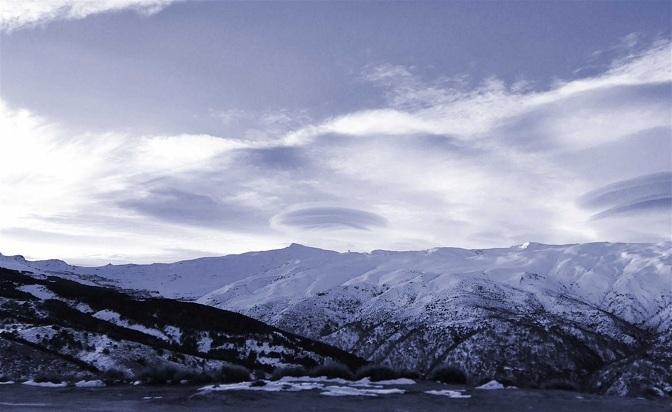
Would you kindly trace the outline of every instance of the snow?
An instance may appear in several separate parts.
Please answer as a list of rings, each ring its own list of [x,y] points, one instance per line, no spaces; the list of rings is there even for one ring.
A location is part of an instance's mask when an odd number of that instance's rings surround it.
[[[55,383],[53,382],[36,382],[32,380],[29,380],[22,383],[25,385],[42,387],[51,388],[59,388],[66,387],[68,383],[64,382]]]
[[[368,379],[364,379],[357,381],[349,381],[337,378],[315,377],[284,377],[276,381],[266,380],[254,382],[245,382],[229,384],[217,384],[205,386],[199,389],[200,394],[215,391],[254,391],[277,392],[293,392],[311,390],[322,390],[321,394],[327,396],[365,396],[374,397],[379,395],[398,394],[404,394],[405,390],[397,388],[385,388],[377,383],[371,383]],[[401,384],[409,384],[402,381]]]
[[[452,248],[441,248],[426,252],[391,252],[332,254],[315,251],[303,256],[301,266],[293,266],[292,261],[257,272],[251,271],[247,278],[227,283],[199,298],[197,302],[250,314],[276,314],[283,313],[295,306],[324,305],[349,292],[354,299],[363,290],[382,289],[383,294],[371,295],[364,302],[360,312],[372,312],[383,307],[402,308],[404,312],[421,316],[426,305],[439,297],[458,293],[470,282],[490,283],[494,286],[521,289],[532,294],[548,310],[565,311],[556,304],[556,295],[569,291],[573,297],[609,310],[609,301],[618,302],[618,315],[635,322],[655,322],[654,317],[665,298],[661,297],[659,291],[669,291],[672,277],[672,262],[667,251],[672,244],[619,244],[603,243],[556,246],[531,243],[524,248],[488,249],[477,251]],[[512,303],[524,302],[528,295],[520,294],[520,300]],[[263,260],[262,255],[278,251],[259,252],[258,257]],[[630,300],[614,299],[622,296],[633,296]],[[667,292],[667,299],[672,299],[672,292]],[[322,297],[315,295],[319,291]]]
[[[154,328],[149,328],[143,325],[132,323],[124,319],[122,319],[120,314],[111,310],[105,309],[92,314],[92,316],[97,318],[126,328],[135,330],[167,341],[172,340],[163,332]],[[174,328],[170,331],[178,336],[181,336],[181,332],[178,328]]]
[[[492,380],[480,386],[476,387],[476,389],[487,390],[494,390],[505,389],[504,385],[500,383],[495,380]]]
[[[127,264],[123,265],[108,265],[97,267],[74,266],[66,264],[56,265],[51,261],[26,261],[23,257],[5,256],[0,255],[0,266],[18,270],[26,270],[40,273],[50,271],[50,275],[61,273],[62,276],[78,275],[97,276],[108,280],[123,288],[157,291],[163,296],[177,298],[196,299],[210,292],[255,273],[262,273],[268,268],[284,267],[288,271],[307,263],[315,263],[315,256],[339,255],[338,253],[299,245],[292,245],[284,249],[262,252],[250,252],[238,255],[231,255],[219,257],[207,257],[172,263],[158,263],[146,265]]]
[[[50,299],[56,299],[59,297],[47,288],[44,286],[35,284],[33,285],[23,285],[17,288],[19,290],[30,294],[34,296],[39,299],[45,300]]]
[[[180,328],[170,325],[166,326],[165,326],[163,330],[166,336],[167,336],[173,341],[177,343],[181,342],[182,335],[182,331]]]
[[[366,396],[373,397],[377,396],[376,394],[367,392],[356,388],[340,386],[329,386],[325,391],[321,392],[321,395],[330,396]]]
[[[0,382],[0,386],[1,385],[15,384],[15,381],[7,380],[9,381],[6,381]]]
[[[79,302],[75,305],[75,309],[76,309],[81,312],[89,314],[94,312],[94,311],[88,304]]]
[[[460,391],[452,390],[427,390],[429,391],[425,391],[425,393],[433,395],[444,396],[451,398],[471,398],[471,395],[464,394]]]
[[[205,335],[207,336],[201,337],[198,341],[198,351],[204,353],[208,353],[211,349],[212,344],[213,340],[209,335]]]
[[[28,341],[35,343],[42,339],[50,340],[57,332],[49,326],[36,326],[34,327],[27,327],[23,329],[17,331],[20,337]]]
[[[315,377],[306,376],[300,377],[295,377],[285,376],[278,380],[278,382],[315,382],[325,384],[337,384],[355,386],[370,386],[380,384],[380,382],[371,382],[368,378],[364,378],[360,380],[354,381],[344,379],[340,378],[329,378],[325,376]],[[381,387],[383,386],[377,385]]]
[[[78,356],[81,360],[90,364],[100,370],[107,370],[118,367],[117,363],[111,355],[107,355],[101,352],[106,348],[111,348],[114,342],[110,338],[105,335],[90,335],[89,344],[92,344],[95,348],[95,352],[83,351],[78,354]]]
[[[259,386],[254,384],[254,382],[245,382],[229,384],[217,384],[204,386],[198,390],[202,392],[217,391],[233,391],[233,390],[278,392],[285,391],[291,391],[289,392],[309,390],[320,389],[325,385],[320,383],[310,382],[291,382],[271,381],[263,380],[264,384]]]
[[[601,243],[550,245],[530,242],[508,248],[474,250],[454,248],[436,248],[425,251],[376,251],[369,253],[341,253],[296,245],[284,249],[199,259],[167,264],[137,265],[113,265],[97,268],[67,266],[74,275],[63,272],[61,276],[94,275],[125,288],[155,290],[165,297],[193,299],[199,303],[243,313],[271,324],[292,329],[297,334],[318,338],[322,320],[327,319],[337,331],[322,340],[343,348],[352,348],[362,337],[371,348],[387,346],[372,333],[362,336],[346,325],[378,323],[383,319],[391,324],[419,326],[420,335],[434,326],[446,329],[468,329],[484,318],[477,308],[485,306],[498,306],[527,312],[532,309],[547,312],[549,316],[565,319],[628,344],[626,336],[609,322],[600,322],[605,312],[640,326],[665,331],[672,325],[672,242],[652,244]],[[130,323],[111,310],[94,314],[111,322],[171,341],[179,339],[181,330],[166,328],[162,330]],[[0,256],[0,266],[36,271],[58,270],[60,263],[30,262],[19,256]],[[303,379],[303,383],[376,389],[371,382],[328,381],[325,377],[322,381]],[[21,331],[21,336],[32,342],[38,332],[41,337],[49,333],[46,329]],[[210,336],[202,335],[198,341],[199,351],[213,350]],[[408,358],[422,356],[401,348],[395,356]],[[382,335],[389,331],[384,323],[376,333]],[[46,289],[32,288],[33,292],[46,296]],[[268,345],[254,350],[280,351]],[[428,359],[411,359],[421,364]],[[388,383],[375,382],[379,387]],[[388,354],[376,353],[380,358]]]
[[[111,310],[104,309],[93,314],[93,316],[101,320],[102,320],[114,323],[120,319],[120,314]]]
[[[411,385],[416,384],[416,381],[406,378],[401,378],[397,379],[387,380],[376,381],[372,382],[375,384],[384,385]]]
[[[374,397],[379,395],[400,394],[405,393],[405,390],[395,388],[385,389],[376,389],[360,388],[345,386],[326,386],[321,394],[327,396],[369,396]]]
[[[0,254],[0,267],[14,270],[21,271],[35,272],[36,270],[31,264],[31,262],[27,261],[23,256],[19,255],[11,256],[7,256]]]
[[[103,381],[99,380],[81,380],[77,382],[76,381],[75,386],[81,388],[96,388],[105,387],[106,385]]]
[[[438,248],[415,252],[375,251],[371,253],[341,253],[293,244],[283,249],[198,259],[166,264],[136,265],[111,265],[93,268],[74,266],[55,260],[29,262],[20,256],[0,256],[0,266],[56,274],[62,269],[61,276],[96,275],[125,288],[155,290],[165,297],[196,299],[201,303],[242,312],[267,306],[276,313],[316,297],[317,293],[327,292],[327,296],[346,285],[366,288],[383,287],[387,292],[364,305],[373,308],[380,305],[405,306],[408,313],[421,313],[422,308],[438,296],[459,292],[466,280],[473,280],[476,273],[483,280],[502,286],[520,288],[530,292],[548,308],[554,308],[553,292],[570,292],[573,297],[607,310],[617,302],[617,314],[634,323],[648,322],[654,326],[658,320],[655,316],[665,299],[672,299],[672,241],[653,244],[595,243],[554,246],[528,242],[509,248],[473,250],[454,248]],[[158,335],[167,340],[175,337],[170,333],[147,329],[146,333]],[[662,298],[659,291],[668,291]],[[627,300],[617,297],[628,296]]]

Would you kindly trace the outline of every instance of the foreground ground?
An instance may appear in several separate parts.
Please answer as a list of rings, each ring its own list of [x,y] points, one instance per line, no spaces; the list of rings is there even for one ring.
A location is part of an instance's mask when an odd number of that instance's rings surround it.
[[[382,394],[375,396],[326,396],[318,390],[270,392],[265,390],[251,391],[234,390],[218,391],[205,391],[196,386],[116,386],[101,388],[44,388],[17,384],[0,386],[0,410],[7,411],[176,411],[343,411],[481,411],[485,412],[510,411],[578,412],[585,411],[625,412],[634,411],[672,411],[672,402],[669,398],[655,400],[598,396],[562,391],[533,391],[513,389],[493,390],[466,389],[431,383],[419,383],[412,385],[389,385],[384,388],[405,390],[404,394]],[[448,396],[429,394],[425,391],[451,389],[465,397],[456,398]]]

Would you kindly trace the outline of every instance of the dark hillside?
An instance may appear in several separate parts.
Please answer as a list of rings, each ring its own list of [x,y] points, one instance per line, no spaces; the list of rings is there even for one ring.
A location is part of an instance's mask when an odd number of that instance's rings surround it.
[[[196,369],[203,373],[231,364],[241,365],[254,370],[269,372],[276,368],[295,365],[309,368],[326,362],[337,361],[355,369],[365,363],[362,359],[334,347],[292,334],[240,314],[194,303],[162,298],[144,298],[110,288],[86,285],[58,277],[36,277],[29,274],[0,268],[0,334],[5,344],[22,349],[17,352],[38,351],[47,356],[72,365],[73,369],[95,374],[117,369],[125,376],[134,376],[143,368],[165,365],[173,368]],[[13,373],[21,369],[15,359],[3,355],[1,366],[12,364]],[[30,376],[31,362],[26,362],[26,366],[19,376]]]

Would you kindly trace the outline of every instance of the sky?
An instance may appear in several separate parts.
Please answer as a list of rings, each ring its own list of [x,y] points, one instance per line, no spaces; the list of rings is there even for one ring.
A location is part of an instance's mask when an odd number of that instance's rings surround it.
[[[506,247],[530,241],[557,244],[601,241],[622,242],[661,242],[672,237],[672,3],[667,1],[571,2],[251,2],[144,0],[0,0],[0,253],[36,259],[57,258],[81,264],[169,261],[283,247],[293,242],[342,251],[415,250],[443,246],[474,248]]]

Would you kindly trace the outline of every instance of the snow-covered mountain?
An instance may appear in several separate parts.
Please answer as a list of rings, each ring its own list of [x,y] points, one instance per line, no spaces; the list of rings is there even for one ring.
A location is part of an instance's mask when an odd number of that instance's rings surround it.
[[[628,244],[598,243],[554,246],[532,243],[507,248],[476,250],[448,248],[403,252],[339,253],[294,244],[284,249],[193,260],[168,264],[107,266],[94,268],[72,266],[60,261],[27,262],[19,257],[0,257],[0,266],[12,264],[15,268],[52,273],[116,285],[124,288],[149,290],[168,297],[195,299],[200,303],[236,311],[298,334],[326,342],[373,361],[426,372],[445,364],[462,369],[472,381],[493,377],[531,386],[557,382],[609,393],[629,394],[672,387],[672,242],[654,244]]]
[[[150,298],[103,287],[91,286],[54,276],[46,277],[0,268],[0,376],[1,380],[52,379],[141,379],[248,380],[250,370],[267,373],[282,367],[312,367],[329,362],[337,361],[355,368],[363,365],[364,361],[334,347],[285,332],[240,314],[193,303],[163,298]]]

